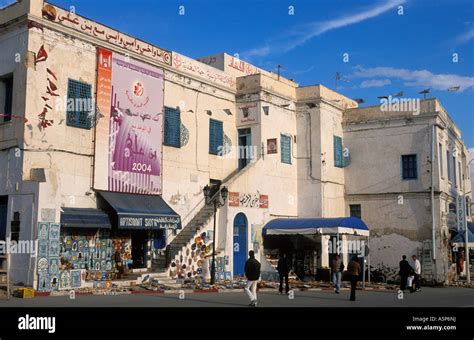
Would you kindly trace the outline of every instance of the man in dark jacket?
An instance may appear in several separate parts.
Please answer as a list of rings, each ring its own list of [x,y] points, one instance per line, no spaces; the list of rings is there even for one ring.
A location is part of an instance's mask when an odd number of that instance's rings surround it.
[[[361,267],[357,256],[354,256],[349,263],[347,269],[348,274],[350,278],[351,286],[350,302],[351,301],[355,301],[355,297],[357,282],[359,278],[361,271]]]
[[[400,290],[404,291],[406,289],[408,276],[409,276],[412,269],[409,263],[406,259],[406,255],[403,255],[401,260],[399,264],[400,269],[399,273],[401,278],[400,286]]]
[[[255,258],[254,251],[249,251],[249,258],[245,264],[245,274],[247,278],[247,284],[245,288],[245,292],[246,292],[251,302],[250,302],[249,306],[257,306],[257,284],[260,277],[260,269],[261,265]]]
[[[279,291],[281,295],[283,292],[283,280],[285,280],[285,290],[287,295],[288,293],[290,288],[289,287],[288,276],[291,269],[291,263],[289,259],[287,257],[286,253],[283,253],[283,254],[280,258],[277,265],[277,270],[279,274],[280,282]]]

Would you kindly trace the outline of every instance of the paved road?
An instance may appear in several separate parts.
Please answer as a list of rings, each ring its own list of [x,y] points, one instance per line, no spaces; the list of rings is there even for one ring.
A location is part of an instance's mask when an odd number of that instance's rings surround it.
[[[357,301],[353,302],[349,301],[349,291],[343,291],[338,295],[331,291],[309,291],[303,292],[295,291],[294,299],[290,299],[285,295],[281,295],[276,292],[259,292],[259,307],[451,307],[474,307],[474,289],[462,288],[435,288],[423,287],[422,292],[405,294],[403,299],[399,299],[396,291],[389,290],[385,291],[357,291]],[[85,295],[78,295],[74,301],[67,297],[37,297],[33,299],[23,299],[13,298],[9,301],[0,300],[0,307],[246,307],[248,303],[247,297],[242,290],[236,292],[214,293],[187,293],[184,299],[180,299],[178,294],[140,294],[111,296]]]

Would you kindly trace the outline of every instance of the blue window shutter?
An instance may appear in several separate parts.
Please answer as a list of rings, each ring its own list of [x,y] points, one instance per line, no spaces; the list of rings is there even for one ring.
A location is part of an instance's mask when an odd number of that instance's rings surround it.
[[[209,153],[212,154],[216,155],[220,152],[219,151],[223,144],[223,122],[218,120],[210,119],[209,141]]]
[[[180,111],[176,109],[165,107],[165,124],[164,128],[165,140],[165,145],[176,147],[181,147],[180,136],[180,128],[181,124],[180,115]]]
[[[337,136],[333,136],[334,157],[334,166],[342,168],[343,166],[343,157],[342,142],[342,138]]]
[[[70,79],[68,81],[68,97],[66,118],[66,122],[68,126],[72,126],[85,129],[90,129],[92,124],[92,117],[93,111],[91,112],[88,107],[92,102],[92,88],[89,84],[74,80]],[[70,106],[74,104],[72,109]],[[75,100],[82,100],[79,102]],[[93,107],[92,110],[96,110]]]
[[[281,162],[287,164],[291,164],[291,137],[286,135],[281,134],[280,142],[281,156]]]

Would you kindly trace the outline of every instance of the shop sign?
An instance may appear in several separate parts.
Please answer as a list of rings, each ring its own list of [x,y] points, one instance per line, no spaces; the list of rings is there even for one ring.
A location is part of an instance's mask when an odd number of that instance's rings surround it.
[[[269,195],[262,195],[258,193],[254,194],[250,193],[229,192],[229,207],[257,208],[267,209],[269,206]]]
[[[181,221],[179,217],[159,216],[161,217],[140,217],[124,216],[120,216],[119,221],[119,227],[145,228],[152,229],[180,229]]]
[[[267,139],[267,154],[277,154],[278,152],[277,143],[277,139],[275,138],[271,138],[273,139]]]

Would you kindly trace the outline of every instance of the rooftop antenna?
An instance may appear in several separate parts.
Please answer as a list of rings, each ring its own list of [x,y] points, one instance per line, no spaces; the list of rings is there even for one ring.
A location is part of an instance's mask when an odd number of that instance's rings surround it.
[[[426,99],[426,94],[430,93],[430,88],[426,88],[428,89],[425,89],[419,92],[419,94],[423,94],[423,99]]]
[[[278,79],[279,81],[280,79],[280,70],[282,66],[283,65],[278,64],[277,67],[278,71],[277,69]]]

